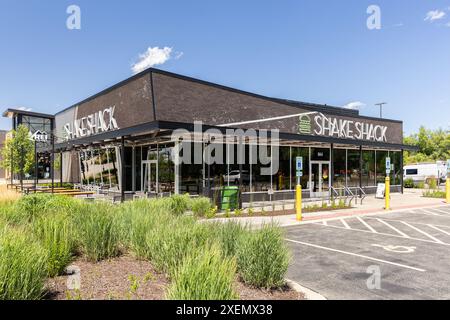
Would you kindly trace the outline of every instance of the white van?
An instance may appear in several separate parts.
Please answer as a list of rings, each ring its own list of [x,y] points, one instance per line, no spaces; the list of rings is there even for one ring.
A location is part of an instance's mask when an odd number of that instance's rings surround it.
[[[446,162],[442,161],[438,161],[435,163],[421,163],[410,165],[404,166],[404,180],[411,179],[415,182],[424,182],[430,178],[438,178],[439,176],[441,182],[445,182],[447,173],[447,166]]]

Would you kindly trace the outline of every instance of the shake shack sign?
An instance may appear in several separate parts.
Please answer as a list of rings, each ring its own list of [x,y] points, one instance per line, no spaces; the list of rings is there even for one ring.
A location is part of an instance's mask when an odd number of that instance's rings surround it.
[[[357,121],[346,119],[332,117],[328,117],[320,113],[316,115],[300,115],[298,128],[300,134],[311,134],[321,136],[325,136],[346,139],[364,140],[380,142],[387,142],[386,134],[388,127],[386,126],[380,125],[362,121]]]
[[[64,125],[64,131],[67,140],[70,140],[89,136],[100,133],[119,129],[117,122],[114,116],[115,106],[113,106],[97,112],[88,116],[77,119]]]

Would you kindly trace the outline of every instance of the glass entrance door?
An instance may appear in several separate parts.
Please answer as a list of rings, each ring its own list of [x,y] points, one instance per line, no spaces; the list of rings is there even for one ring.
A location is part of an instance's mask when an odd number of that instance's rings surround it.
[[[145,161],[142,161],[141,168],[142,175],[141,182],[141,191],[148,193],[155,193],[155,194],[159,192],[159,186],[158,175],[159,177],[158,168],[158,162],[155,160],[149,160]]]
[[[330,163],[321,161],[311,161],[310,168],[310,182],[311,198],[318,198],[325,197],[329,195],[330,185]]]

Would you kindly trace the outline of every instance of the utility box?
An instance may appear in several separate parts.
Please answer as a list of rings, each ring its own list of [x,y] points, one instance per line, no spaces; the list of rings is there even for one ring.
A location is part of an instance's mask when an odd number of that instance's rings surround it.
[[[237,186],[225,186],[222,191],[221,208],[221,210],[225,210],[229,209],[231,212],[239,207],[239,187]]]

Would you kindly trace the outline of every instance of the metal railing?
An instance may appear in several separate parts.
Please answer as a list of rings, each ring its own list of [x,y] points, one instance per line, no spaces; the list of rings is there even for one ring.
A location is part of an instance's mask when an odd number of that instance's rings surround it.
[[[355,198],[355,204],[357,204],[357,196],[352,192],[351,188],[347,187],[344,187],[345,191],[348,196],[349,197],[350,197],[349,205],[351,205],[352,202]]]

